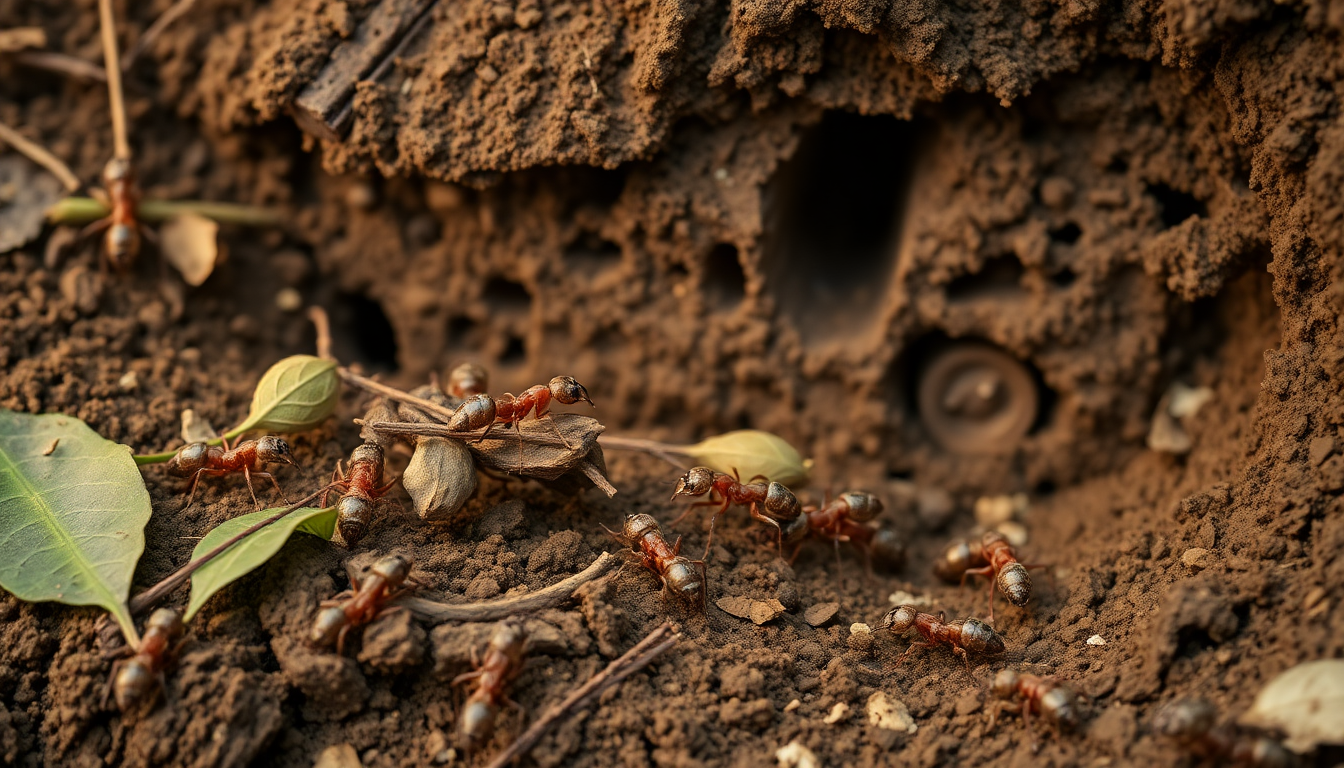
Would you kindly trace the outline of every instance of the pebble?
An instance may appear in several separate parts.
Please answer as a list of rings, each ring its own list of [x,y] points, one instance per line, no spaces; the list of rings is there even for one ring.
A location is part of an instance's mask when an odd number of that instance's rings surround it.
[[[801,701],[795,698],[788,703],[782,710],[787,713],[795,711],[801,707]]]
[[[1193,570],[1202,570],[1208,567],[1211,563],[1211,554],[1209,550],[1198,547],[1193,547],[1188,549],[1182,554],[1181,559],[1185,565]]]
[[[1105,646],[1108,642],[1098,634],[1094,634],[1085,641],[1088,646]]]
[[[867,634],[871,634],[871,628],[866,623],[855,623],[850,625],[850,631],[851,635]]]
[[[845,702],[837,702],[823,719],[823,722],[829,725],[835,724],[843,720],[848,716],[850,708]]]
[[[327,747],[320,754],[314,764],[314,768],[361,768],[360,758],[354,747],[349,744],[341,744]]]
[[[138,375],[136,371],[132,370],[121,376],[118,382],[119,388],[125,392],[133,392],[138,389],[139,385]]]
[[[819,627],[830,621],[836,614],[840,607],[838,602],[825,602],[812,605],[804,611],[803,618],[810,625],[814,627]]]
[[[931,605],[931,598],[927,595],[918,595],[902,590],[896,590],[888,596],[888,601],[894,605],[907,605],[924,606]]]
[[[995,530],[1004,536],[1013,547],[1021,547],[1027,545],[1029,538],[1029,534],[1027,528],[1019,522],[1013,521],[1006,521],[995,526]]]
[[[775,757],[781,768],[819,768],[820,764],[814,753],[804,745],[795,740],[776,750]]]
[[[303,299],[301,294],[296,290],[292,288],[283,288],[275,294],[274,302],[277,308],[286,312],[295,312],[302,308],[303,304]]]
[[[1029,502],[1026,494],[1017,494],[978,498],[974,505],[974,515],[977,523],[986,528],[992,528],[1020,517],[1026,512]]]
[[[911,716],[906,705],[898,699],[888,699],[886,693],[878,690],[869,697],[866,708],[869,723],[883,729],[911,734],[915,733],[918,727]]]

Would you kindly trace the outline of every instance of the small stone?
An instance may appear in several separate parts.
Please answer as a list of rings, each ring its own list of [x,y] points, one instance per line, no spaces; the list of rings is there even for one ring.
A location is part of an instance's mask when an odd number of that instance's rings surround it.
[[[429,754],[435,763],[442,764],[448,760],[439,760],[440,755],[445,755],[450,746],[446,733],[442,729],[435,728],[429,734],[426,740],[425,752]]]
[[[482,64],[476,68],[476,77],[487,84],[493,83],[498,80],[500,76],[497,70],[489,64]]]
[[[931,598],[927,595],[918,595],[902,590],[896,590],[887,597],[890,604],[897,605],[904,605],[927,606],[932,604]]]
[[[867,634],[871,634],[871,628],[865,623],[853,623],[850,627],[850,631],[851,635]]]
[[[1198,547],[1193,547],[1186,550],[1181,557],[1182,562],[1188,567],[1196,571],[1205,569],[1211,565],[1212,560],[1212,556],[1209,550]]]
[[[181,438],[187,443],[207,442],[217,437],[218,433],[208,421],[201,417],[192,409],[184,409],[181,414]]]
[[[1310,590],[1304,599],[1302,608],[1305,610],[1309,610],[1317,606],[1326,596],[1326,591],[1323,587],[1317,586]]]
[[[848,716],[850,708],[845,702],[837,702],[823,719],[824,724],[832,725],[842,721]]]
[[[346,205],[353,209],[366,210],[373,208],[377,203],[377,194],[372,185],[366,182],[361,181],[351,184],[347,189],[345,195]]]
[[[819,627],[830,621],[836,614],[840,607],[838,602],[825,602],[814,604],[805,610],[803,616],[804,620],[810,625],[814,627]]]
[[[1107,641],[1098,634],[1094,634],[1085,641],[1087,645],[1097,647],[1106,645]]]
[[[820,762],[812,751],[794,739],[783,747],[777,749],[775,753],[776,759],[781,768],[819,768]]]
[[[1040,199],[1047,206],[1056,210],[1066,209],[1070,203],[1075,192],[1075,185],[1067,178],[1056,176],[1051,176],[1042,181],[1039,190]]]
[[[260,328],[257,322],[252,316],[245,314],[240,314],[231,319],[229,326],[229,331],[231,335],[246,340],[254,340],[260,337]]]
[[[1029,501],[1025,494],[1015,494],[989,497],[979,497],[974,504],[974,515],[977,523],[986,528],[992,528],[1022,516],[1027,509]]]
[[[795,711],[801,707],[801,701],[795,698],[788,703],[783,709],[784,712],[787,713]]]
[[[885,692],[877,691],[868,698],[866,709],[869,723],[883,729],[911,734],[915,733],[918,727],[911,716],[906,705],[898,699],[889,699]]]
[[[927,488],[917,491],[916,508],[920,519],[930,530],[938,530],[946,526],[955,512],[955,503],[951,495],[946,491],[940,488]]]
[[[518,10],[515,16],[515,21],[518,27],[525,30],[530,29],[538,24],[543,19],[543,13],[537,8],[531,7]]]
[[[361,768],[360,758],[354,747],[349,744],[341,744],[328,747],[322,751],[314,764],[314,768]]]
[[[101,274],[90,270],[82,265],[76,265],[62,274],[59,285],[62,296],[68,302],[81,314],[90,315],[97,312],[103,295],[104,281]]]
[[[285,312],[295,312],[302,308],[303,304],[303,299],[301,294],[293,288],[283,288],[275,294],[274,300],[276,307]]]
[[[133,392],[137,390],[139,386],[138,375],[136,371],[132,370],[126,373],[119,378],[118,383],[119,388],[124,392]]]
[[[727,168],[722,167],[715,169],[714,174],[715,181],[725,182],[730,179],[730,174]]]

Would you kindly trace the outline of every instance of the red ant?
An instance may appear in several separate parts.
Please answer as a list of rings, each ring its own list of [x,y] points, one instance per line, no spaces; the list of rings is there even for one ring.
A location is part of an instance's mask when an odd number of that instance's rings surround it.
[[[181,614],[174,609],[160,608],[153,613],[148,620],[138,649],[133,656],[118,663],[111,685],[118,708],[124,712],[138,706],[151,704],[164,688],[164,671],[168,665],[185,630]]]
[[[450,374],[448,382],[448,392],[451,396],[460,400],[464,400],[469,397],[487,392],[488,380],[488,372],[480,366],[473,363],[465,363],[456,367]]]
[[[680,555],[681,537],[670,547],[655,519],[649,514],[627,514],[620,534],[604,527],[612,537],[638,554],[644,565],[658,575],[663,583],[665,590],[697,607],[703,607],[706,600],[706,586],[707,580],[704,560],[692,561]]]
[[[921,612],[913,605],[901,605],[888,612],[883,619],[882,627],[900,635],[914,627],[923,637],[925,642],[914,642],[897,661],[897,666],[917,648],[929,648],[941,644],[948,644],[955,653],[961,657],[970,671],[968,651],[980,654],[995,655],[1003,653],[1005,649],[1003,640],[990,625],[973,618],[948,622],[942,611],[936,616]]]
[[[153,232],[137,220],[139,193],[133,169],[128,158],[113,158],[105,165],[102,176],[106,192],[98,198],[110,208],[109,215],[89,225],[83,232],[84,237],[106,230],[104,238],[105,259],[103,263],[104,269],[110,266],[121,275],[129,269],[140,249],[142,236],[152,241],[157,239]]]
[[[711,519],[704,559],[708,559],[716,521],[733,504],[748,505],[751,517],[776,528],[779,553],[782,559],[783,529],[779,523],[797,520],[802,514],[801,506],[795,495],[786,487],[776,482],[742,484],[735,469],[732,476],[704,467],[693,467],[679,480],[672,499],[682,496],[703,496],[710,493],[709,500],[692,504],[672,525],[678,524],[697,507],[720,505]],[[716,493],[721,501],[715,499]]]
[[[1167,704],[1153,719],[1153,728],[1158,734],[1172,739],[1211,765],[1231,765],[1249,768],[1288,768],[1299,764],[1298,759],[1277,742],[1265,737],[1246,734],[1233,727],[1216,725],[1217,714],[1212,705],[1201,699],[1183,699]]]
[[[969,569],[988,565],[981,543],[977,541],[958,541],[948,545],[933,566],[933,573],[947,583],[956,584],[961,582],[964,574]]]
[[[996,585],[1015,606],[1023,607],[1031,597],[1031,581],[1028,569],[1047,569],[1052,566],[1041,564],[1023,564],[1018,561],[1014,549],[1002,534],[995,531],[986,531],[983,536],[980,544],[982,555],[989,563],[981,567],[970,568],[963,572],[960,582],[964,585],[966,577],[972,575],[985,576],[989,582],[989,623],[994,622],[994,597]]]
[[[505,688],[521,671],[526,642],[526,636],[521,624],[513,620],[505,620],[496,627],[488,646],[483,660],[478,661],[476,649],[472,647],[472,659],[474,671],[462,674],[452,681],[455,686],[475,679],[478,683],[464,705],[458,723],[459,744],[464,750],[473,751],[479,748],[492,734],[500,703],[506,703],[521,710],[519,705],[508,697]]]
[[[494,399],[485,394],[477,394],[463,401],[448,424],[450,429],[461,431],[483,430],[476,442],[484,440],[497,423],[518,428],[518,424],[531,413],[538,420],[546,419],[567,448],[573,448],[555,423],[549,412],[552,400],[565,405],[586,402],[595,407],[585,388],[570,376],[556,376],[546,385],[534,385],[516,397],[508,392]],[[519,436],[519,473],[523,470],[523,444],[521,430]]]
[[[384,460],[384,450],[376,443],[366,442],[352,451],[348,467],[343,468],[340,460],[332,478],[332,487],[323,493],[322,506],[326,507],[328,494],[333,490],[343,493],[338,503],[338,528],[347,545],[354,546],[367,532],[380,498],[386,494],[396,482],[396,478],[383,484]]]
[[[401,555],[391,555],[376,562],[370,570],[370,574],[361,582],[352,577],[353,590],[347,590],[322,603],[309,636],[310,643],[319,647],[337,646],[337,653],[343,653],[345,638],[350,629],[367,624],[400,609],[394,607],[388,608],[387,604],[416,586],[409,576],[413,560]]]
[[[792,564],[800,552],[808,534],[834,544],[838,568],[840,563],[839,546],[842,541],[849,542],[863,557],[867,571],[872,572],[872,555],[876,554],[879,560],[895,565],[903,563],[906,550],[894,531],[887,529],[875,529],[863,524],[878,516],[885,509],[881,500],[872,494],[860,491],[849,491],[823,504],[820,508],[813,505],[803,508],[804,514],[784,527],[784,538],[797,546],[788,561]]]
[[[1015,704],[999,704],[991,716],[990,730],[994,728],[1000,711],[1005,708],[1015,708],[1022,713],[1024,725],[1032,742],[1034,752],[1038,750],[1039,745],[1032,730],[1031,717],[1034,713],[1058,729],[1072,729],[1077,727],[1079,720],[1078,697],[1072,690],[1062,685],[1054,677],[1045,677],[1003,669],[998,672],[992,684],[992,692],[999,699],[1006,701],[1017,699]]]
[[[283,500],[285,497],[273,475],[259,470],[266,464],[275,463],[297,466],[287,443],[281,438],[269,435],[258,439],[239,442],[230,450],[227,438],[222,439],[223,447],[211,446],[204,442],[192,443],[182,447],[166,463],[167,472],[172,476],[193,478],[187,502],[183,509],[190,506],[202,474],[218,476],[241,471],[244,475],[255,505],[260,509],[252,483],[252,477],[264,477],[271,481]]]

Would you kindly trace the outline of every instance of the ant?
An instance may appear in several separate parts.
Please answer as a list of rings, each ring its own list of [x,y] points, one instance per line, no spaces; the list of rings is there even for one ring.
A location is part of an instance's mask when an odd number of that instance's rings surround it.
[[[181,613],[173,609],[159,608],[148,619],[138,650],[129,658],[118,662],[110,686],[119,709],[124,712],[138,706],[152,704],[164,687],[164,673],[185,631]]]
[[[1002,654],[1005,649],[1004,641],[989,624],[973,618],[948,622],[943,611],[936,616],[921,612],[913,605],[901,605],[886,613],[881,626],[899,635],[906,632],[913,627],[924,637],[924,642],[914,642],[897,661],[895,665],[899,665],[917,648],[927,648],[946,643],[964,662],[969,673],[971,669],[967,651],[979,654],[995,655]]]
[[[1213,706],[1203,699],[1183,699],[1170,703],[1157,713],[1153,721],[1153,729],[1160,735],[1172,739],[1210,764],[1242,766],[1246,768],[1288,768],[1299,764],[1297,758],[1276,741],[1265,737],[1246,734],[1231,726],[1216,726],[1217,713]]]
[[[409,576],[413,562],[410,558],[400,555],[391,555],[378,561],[371,567],[369,575],[361,582],[351,576],[353,590],[347,590],[322,603],[309,635],[311,645],[322,647],[336,646],[338,655],[343,653],[345,638],[350,629],[370,623],[400,609],[386,605],[417,585]]]
[[[264,465],[274,463],[298,466],[287,443],[279,437],[268,435],[255,440],[237,442],[231,450],[227,438],[221,438],[223,446],[211,446],[204,442],[192,443],[182,447],[166,463],[167,473],[173,476],[193,478],[185,509],[190,506],[202,474],[217,476],[242,471],[255,505],[260,509],[252,483],[252,476],[268,478],[284,500],[284,495],[272,474],[260,470]]]
[[[670,547],[652,515],[642,514],[627,515],[620,533],[604,528],[618,542],[629,547],[639,555],[644,565],[657,574],[663,583],[665,592],[670,592],[696,607],[703,607],[706,601],[706,587],[707,579],[704,560],[692,561],[680,555],[681,537]]]
[[[862,555],[868,574],[872,573],[872,554],[887,563],[898,564],[904,561],[905,551],[895,532],[888,529],[875,529],[863,524],[877,517],[885,509],[882,501],[872,494],[860,491],[848,491],[818,507],[811,505],[803,508],[804,514],[784,527],[784,539],[797,545],[789,559],[790,565],[796,560],[809,533],[819,539],[834,542],[838,570],[840,561],[839,546],[842,541],[848,541]]]
[[[460,400],[487,392],[488,380],[488,374],[485,369],[475,363],[464,363],[454,368],[450,374],[448,382],[448,392],[451,396]]]
[[[1031,596],[1032,585],[1028,569],[1049,569],[1051,565],[1019,563],[1015,551],[1003,535],[995,531],[986,531],[979,545],[982,558],[988,563],[980,567],[969,567],[960,574],[963,586],[967,577],[972,575],[985,576],[989,583],[989,623],[994,622],[994,602],[995,588],[1004,593],[1011,603],[1019,607],[1025,606]],[[968,561],[974,558],[974,550],[970,549],[972,557]],[[935,568],[943,564],[942,560]]]
[[[1072,690],[1062,685],[1054,677],[1045,677],[1003,669],[998,672],[992,684],[992,692],[997,698],[1006,702],[1017,698],[1017,703],[1007,704],[1001,702],[991,716],[990,730],[994,727],[1000,711],[1006,708],[1021,712],[1026,730],[1031,739],[1033,752],[1038,751],[1039,745],[1032,730],[1031,715],[1036,714],[1055,726],[1056,730],[1077,728],[1079,720],[1078,697]]]
[[[556,376],[548,384],[532,386],[517,396],[507,392],[495,399],[481,392],[467,398],[458,408],[448,425],[450,429],[462,431],[483,430],[475,442],[483,441],[497,423],[518,428],[519,423],[531,413],[538,420],[546,419],[567,448],[573,448],[555,423],[549,412],[552,400],[566,405],[584,402],[596,407],[585,388],[570,376]],[[522,436],[519,430],[519,474],[523,469],[524,452]],[[485,386],[482,378],[480,385]]]
[[[985,556],[980,542],[961,540],[948,545],[933,566],[933,573],[942,580],[951,584],[957,584],[961,582],[963,574],[969,569],[987,565],[988,561]]]
[[[708,559],[716,521],[733,504],[748,505],[751,517],[776,528],[778,548],[781,559],[784,534],[780,522],[796,521],[803,513],[797,497],[787,488],[778,482],[742,484],[736,470],[732,476],[702,466],[692,468],[679,480],[672,499],[682,496],[703,496],[709,493],[709,500],[692,504],[672,525],[676,525],[697,507],[720,505],[712,517],[703,561]],[[715,493],[722,501],[715,500]]]
[[[104,167],[102,176],[105,192],[97,197],[110,208],[109,215],[87,226],[81,236],[88,236],[105,231],[104,242],[105,259],[102,263],[104,271],[110,266],[119,274],[126,274],[140,250],[142,236],[152,242],[157,240],[157,236],[137,219],[139,193],[133,169],[128,159],[119,157],[109,160]]]
[[[332,486],[323,493],[322,506],[326,507],[328,494],[333,490],[343,493],[338,503],[338,527],[343,538],[348,546],[354,546],[367,532],[380,497],[384,496],[396,482],[395,478],[383,485],[384,451],[376,442],[366,442],[353,450],[347,467],[343,468],[339,460],[332,479]]]
[[[521,671],[526,643],[526,635],[521,624],[509,618],[497,625],[482,660],[478,660],[475,646],[471,652],[474,671],[460,675],[452,681],[455,686],[473,680],[477,681],[475,688],[465,703],[458,722],[459,745],[466,751],[476,751],[493,732],[500,703],[506,703],[521,710],[521,706],[507,696],[505,688]]]

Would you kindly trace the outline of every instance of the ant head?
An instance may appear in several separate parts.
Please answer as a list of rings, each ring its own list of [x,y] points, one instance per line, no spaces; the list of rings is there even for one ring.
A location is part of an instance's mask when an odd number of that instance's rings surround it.
[[[898,606],[890,611],[885,615],[881,626],[897,634],[902,633],[914,626],[919,612],[915,606],[906,604]]]
[[[1045,716],[1065,728],[1075,728],[1080,720],[1080,715],[1077,697],[1072,690],[1062,686],[1056,686],[1043,695],[1040,702],[1040,708]]]
[[[113,686],[113,691],[118,708],[124,712],[146,702],[157,689],[159,678],[137,659],[133,659],[121,667],[116,676]]]
[[[1006,538],[998,531],[990,530],[984,533],[981,540],[982,547],[988,550],[992,544],[999,542],[1006,542]]]
[[[312,645],[319,647],[329,647],[336,644],[341,630],[348,624],[343,608],[332,606],[320,610],[315,620],[308,639]]]
[[[970,545],[964,541],[958,541],[948,546],[934,563],[933,570],[936,575],[945,581],[956,582],[962,578],[962,574],[971,566],[971,552]]]
[[[459,405],[448,423],[449,428],[456,431],[475,431],[485,428],[495,421],[497,410],[495,401],[490,395],[482,393],[467,398]]]
[[[1031,596],[1031,581],[1027,570],[1022,564],[1014,562],[1000,569],[996,578],[998,589],[1015,605],[1020,607],[1025,605]]]
[[[114,157],[106,163],[102,172],[102,179],[104,184],[109,186],[114,183],[129,180],[133,177],[133,170],[130,161],[125,158],[116,158]]]
[[[850,491],[840,495],[839,500],[848,506],[850,519],[860,522],[866,522],[878,516],[884,510],[884,506],[880,499],[870,493],[859,491]]]
[[[109,227],[104,236],[104,246],[106,255],[112,266],[119,273],[127,271],[140,250],[141,238],[137,227],[129,224],[117,223]]]
[[[408,578],[413,562],[411,558],[398,554],[394,554],[379,560],[372,566],[371,571],[393,585],[399,585]]]
[[[671,499],[675,499],[681,496],[701,496],[709,493],[713,486],[715,475],[714,470],[704,467],[694,467],[679,479]]]
[[[478,750],[491,735],[498,710],[498,706],[485,701],[469,700],[464,707],[459,717],[458,735],[460,748],[469,753]]]
[[[657,521],[650,515],[641,513],[637,514],[627,515],[623,524],[621,537],[632,543],[639,541],[646,533],[660,530]]]
[[[795,495],[784,485],[773,481],[768,484],[764,506],[766,515],[776,520],[792,520],[801,516],[801,506]]]
[[[1014,696],[1019,677],[1018,672],[1006,668],[999,671],[994,678],[991,689],[992,693],[997,697],[1003,699],[1009,699]]]
[[[800,543],[806,536],[809,529],[808,515],[799,515],[798,517],[785,523],[781,529],[783,538],[786,542],[793,543]]]
[[[277,463],[298,466],[286,441],[276,436],[269,435],[261,438],[257,441],[257,459],[263,463]]]
[[[1205,734],[1215,726],[1217,714],[1213,706],[1203,699],[1180,699],[1165,706],[1155,716],[1152,724],[1154,731],[1164,736],[1178,739],[1196,737]]]
[[[182,615],[179,611],[169,608],[161,608],[154,611],[146,623],[146,630],[155,629],[167,633],[170,638],[175,639],[179,637],[184,633],[185,629],[182,619]]]
[[[1005,646],[1002,638],[991,626],[984,622],[973,618],[968,618],[963,623],[961,629],[961,640],[964,648],[977,653],[993,655],[1000,654],[1005,651]]]
[[[687,601],[690,605],[699,605],[703,591],[700,573],[687,558],[678,556],[671,561],[663,575],[666,587],[680,599]]]
[[[454,397],[461,399],[486,392],[488,387],[488,373],[484,368],[474,363],[464,363],[453,369],[449,376],[448,385],[448,392]]]
[[[888,568],[895,570],[899,569],[904,563],[906,558],[906,549],[905,542],[895,530],[883,528],[876,531],[871,546],[871,554],[876,561]]]
[[[586,402],[595,407],[585,388],[573,378],[568,376],[556,376],[549,382],[548,387],[553,397],[562,404],[573,404],[581,401]]]
[[[522,623],[514,619],[506,619],[499,623],[490,641],[490,647],[511,656],[521,656],[522,648],[526,641],[526,634]]]
[[[342,537],[348,546],[352,546],[362,539],[367,531],[374,512],[374,503],[369,499],[358,496],[344,496],[338,504],[338,512],[337,525]]]
[[[353,450],[350,457],[350,463],[353,464],[359,462],[371,462],[381,466],[384,461],[384,453],[382,448],[377,443],[371,442],[365,442]]]

